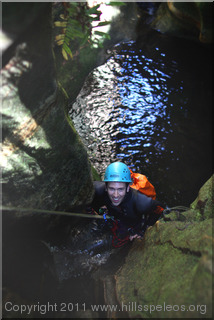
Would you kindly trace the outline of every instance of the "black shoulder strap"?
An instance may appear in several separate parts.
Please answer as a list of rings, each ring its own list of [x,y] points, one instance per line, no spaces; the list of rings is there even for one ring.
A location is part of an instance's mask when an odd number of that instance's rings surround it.
[[[140,213],[138,206],[137,207],[138,196],[138,195],[142,194],[140,192],[134,189],[133,190],[133,207],[136,213],[136,215],[142,219],[143,224],[145,224],[148,218],[148,215],[144,214],[143,215],[141,211]]]
[[[133,203],[133,207],[134,211],[138,217],[141,217],[141,214],[138,209],[137,204],[138,193],[136,189],[132,189],[132,195]]]

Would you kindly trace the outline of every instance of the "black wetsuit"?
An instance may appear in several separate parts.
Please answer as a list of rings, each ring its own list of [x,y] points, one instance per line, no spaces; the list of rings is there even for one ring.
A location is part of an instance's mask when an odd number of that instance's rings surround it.
[[[91,205],[94,210],[98,211],[101,206],[106,206],[108,211],[108,215],[113,216],[117,220],[121,222],[127,229],[131,229],[137,233],[139,231],[144,231],[148,226],[152,225],[160,218],[160,214],[162,205],[157,201],[149,197],[134,189],[130,188],[126,194],[122,202],[119,206],[114,206],[111,201],[106,190],[105,182],[96,181],[94,183],[95,193],[93,201]]]

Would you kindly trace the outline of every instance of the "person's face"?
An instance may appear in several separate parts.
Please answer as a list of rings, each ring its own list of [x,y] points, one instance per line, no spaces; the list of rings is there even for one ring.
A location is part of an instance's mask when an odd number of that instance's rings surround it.
[[[120,205],[124,198],[126,194],[129,190],[129,185],[127,188],[126,183],[122,182],[108,182],[107,185],[106,189],[109,197],[113,205],[116,206]]]

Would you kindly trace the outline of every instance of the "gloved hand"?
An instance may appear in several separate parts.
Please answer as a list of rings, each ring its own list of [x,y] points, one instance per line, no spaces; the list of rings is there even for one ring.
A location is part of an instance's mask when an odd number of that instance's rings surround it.
[[[144,235],[145,232],[143,230],[137,231],[132,228],[129,228],[128,231],[130,235],[129,236],[130,241],[131,241],[135,238],[142,239]]]
[[[137,235],[129,236],[129,240],[131,241],[135,238],[142,239],[142,237],[140,235],[136,234]]]

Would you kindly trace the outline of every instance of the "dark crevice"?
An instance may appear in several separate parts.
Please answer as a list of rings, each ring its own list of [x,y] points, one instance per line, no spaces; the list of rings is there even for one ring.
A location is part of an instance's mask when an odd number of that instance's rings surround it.
[[[187,254],[193,255],[200,258],[201,256],[201,252],[199,251],[195,251],[188,248],[182,247],[178,247],[173,244],[172,240],[169,240],[165,242],[160,245],[168,244],[167,243],[171,245],[172,247],[173,245],[173,248],[180,250],[182,253]]]

